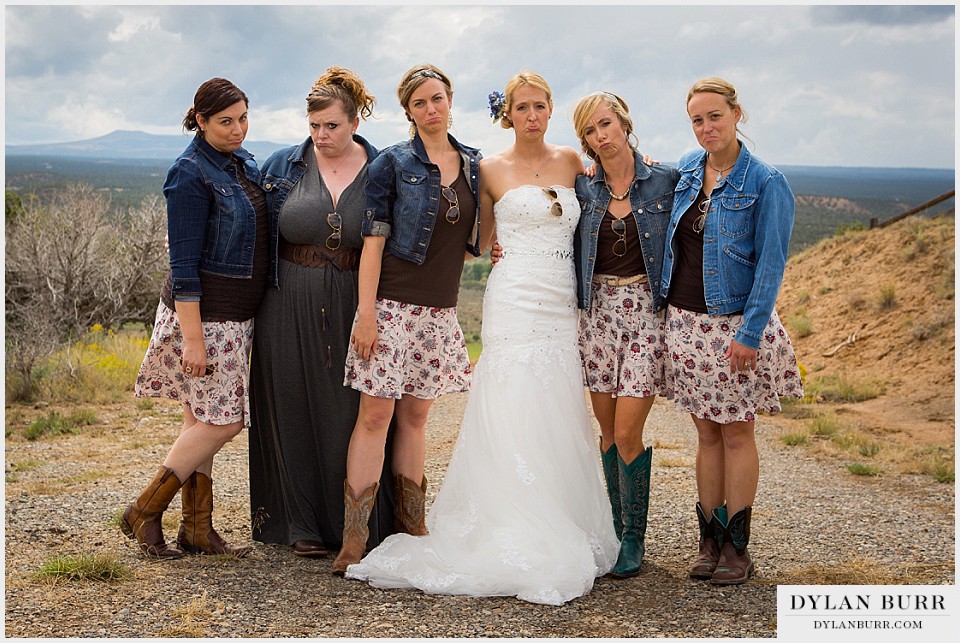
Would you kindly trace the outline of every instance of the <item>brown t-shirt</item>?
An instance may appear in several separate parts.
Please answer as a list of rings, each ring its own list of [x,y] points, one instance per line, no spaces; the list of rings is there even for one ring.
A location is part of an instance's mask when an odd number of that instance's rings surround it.
[[[596,261],[593,274],[600,274],[620,276],[632,276],[646,273],[642,250],[640,246],[639,233],[634,217],[628,213],[622,220],[625,227],[626,251],[622,256],[617,256],[614,252],[613,245],[621,239],[621,235],[614,232],[612,224],[615,218],[608,210],[601,221],[598,235]],[[619,243],[616,249],[623,254],[623,243]]]
[[[253,318],[268,283],[269,261],[269,222],[268,209],[262,188],[248,179],[235,155],[232,159],[240,184],[256,213],[256,234],[253,258],[253,272],[250,280],[213,274],[200,270],[199,275],[201,286],[200,314],[202,322],[217,321],[243,321]],[[161,299],[169,308],[174,309],[174,299],[172,295],[172,278],[169,271],[161,288]]]
[[[703,232],[698,233],[693,228],[694,223],[701,214],[700,208],[706,197],[701,189],[694,204],[683,215],[678,224],[675,235],[677,242],[675,268],[667,298],[670,304],[681,309],[704,314],[708,313],[704,292],[703,269]]]
[[[420,265],[399,258],[384,251],[377,296],[405,303],[440,308],[448,308],[457,306],[460,280],[464,264],[467,242],[473,230],[476,210],[476,202],[466,178],[461,172],[451,186],[457,193],[460,218],[454,225],[447,221],[446,214],[450,205],[444,197],[440,197],[440,205],[427,251],[424,263]]]

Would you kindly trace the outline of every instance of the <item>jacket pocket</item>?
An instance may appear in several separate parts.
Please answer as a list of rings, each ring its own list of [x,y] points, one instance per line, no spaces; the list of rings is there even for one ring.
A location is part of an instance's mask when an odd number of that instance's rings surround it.
[[[738,238],[753,232],[754,226],[754,206],[757,200],[757,195],[743,193],[735,195],[724,195],[720,197],[720,231],[722,235],[731,238]]]

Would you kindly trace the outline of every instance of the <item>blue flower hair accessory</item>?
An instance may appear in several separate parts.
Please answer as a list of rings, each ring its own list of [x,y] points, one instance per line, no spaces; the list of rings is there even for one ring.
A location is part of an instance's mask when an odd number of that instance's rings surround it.
[[[490,114],[494,123],[500,120],[504,114],[505,96],[502,92],[494,91],[489,94],[488,98],[488,102],[490,109]]]

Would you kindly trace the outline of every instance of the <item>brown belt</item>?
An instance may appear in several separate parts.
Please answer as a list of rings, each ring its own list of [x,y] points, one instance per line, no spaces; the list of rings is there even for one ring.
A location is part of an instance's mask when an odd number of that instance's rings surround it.
[[[643,273],[638,275],[628,276],[600,275],[594,274],[592,281],[606,286],[617,287],[640,283],[646,283],[649,279],[647,274]]]
[[[300,244],[292,244],[281,238],[279,242],[279,255],[281,259],[312,268],[324,267],[330,263],[342,271],[356,271],[359,267],[361,251],[355,248],[341,248],[337,250],[331,250],[322,245]]]

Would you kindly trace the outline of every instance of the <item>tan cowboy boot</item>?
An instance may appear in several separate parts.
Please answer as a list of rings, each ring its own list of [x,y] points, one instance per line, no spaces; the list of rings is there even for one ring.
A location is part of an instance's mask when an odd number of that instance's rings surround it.
[[[366,488],[358,497],[354,498],[349,483],[345,479],[344,484],[344,525],[341,549],[332,566],[332,573],[336,575],[343,575],[349,565],[359,563],[365,553],[369,532],[368,522],[374,506],[379,485],[378,481]]]
[[[399,533],[405,533],[416,536],[428,535],[428,531],[425,524],[425,495],[427,487],[427,478],[423,477],[421,485],[417,485],[411,480],[398,473],[395,477],[396,497],[395,520],[395,531]]]
[[[194,472],[184,485],[181,492],[182,506],[182,519],[176,543],[186,552],[193,554],[225,554],[241,557],[252,551],[252,546],[232,546],[225,542],[212,526],[213,494],[211,477],[199,472]]]
[[[120,520],[119,527],[126,536],[137,541],[142,551],[148,556],[164,559],[174,559],[183,556],[183,552],[172,545],[166,544],[162,532],[162,514],[183,484],[171,469],[162,466],[155,477],[135,501],[126,508]]]

